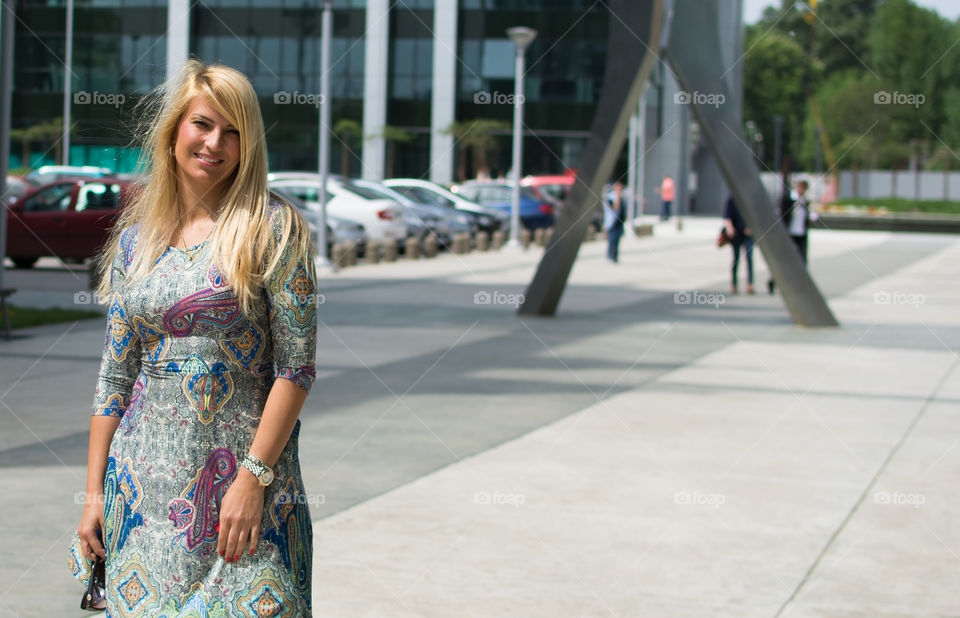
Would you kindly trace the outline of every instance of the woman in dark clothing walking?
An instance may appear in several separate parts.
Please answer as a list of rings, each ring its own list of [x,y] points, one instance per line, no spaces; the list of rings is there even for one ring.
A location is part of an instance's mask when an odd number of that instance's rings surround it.
[[[750,234],[750,230],[746,225],[740,214],[732,197],[730,197],[725,206],[724,215],[726,230],[733,252],[733,259],[731,273],[732,277],[731,290],[734,294],[738,293],[738,270],[740,259],[741,248],[744,249],[747,265],[747,285],[746,290],[748,294],[755,294],[754,283],[753,256],[754,242]]]

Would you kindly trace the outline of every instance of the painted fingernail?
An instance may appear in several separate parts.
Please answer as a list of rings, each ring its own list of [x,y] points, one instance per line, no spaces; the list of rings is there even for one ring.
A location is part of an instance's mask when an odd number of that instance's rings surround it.
[[[227,557],[226,560],[226,562],[230,563],[232,559],[229,557]]]
[[[239,557],[239,555],[235,555],[233,558],[234,561],[238,561]]]
[[[249,551],[250,555],[252,556],[254,553],[254,549],[251,548]]]
[[[222,558],[225,554],[225,550],[220,550],[219,553],[219,554]]]

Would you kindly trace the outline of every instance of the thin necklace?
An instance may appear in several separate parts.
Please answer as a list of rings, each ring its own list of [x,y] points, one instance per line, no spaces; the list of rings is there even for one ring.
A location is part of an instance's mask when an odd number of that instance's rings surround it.
[[[186,245],[182,232],[182,215],[178,217],[180,237],[181,235],[181,242],[190,261],[193,262],[196,256],[202,248],[202,246],[206,243],[216,226],[210,230],[204,240],[191,251]],[[180,204],[178,199],[178,214],[180,214]]]

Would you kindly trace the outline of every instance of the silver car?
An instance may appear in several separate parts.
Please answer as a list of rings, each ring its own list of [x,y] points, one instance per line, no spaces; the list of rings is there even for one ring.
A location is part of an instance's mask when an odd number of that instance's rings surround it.
[[[326,218],[327,224],[327,257],[331,257],[331,250],[334,243],[347,243],[356,247],[358,255],[364,255],[367,239],[364,226],[356,222],[333,216],[328,214]],[[282,188],[272,187],[270,191],[297,208],[311,226],[315,247],[318,236],[318,227],[319,221],[317,212],[309,208],[303,200]]]

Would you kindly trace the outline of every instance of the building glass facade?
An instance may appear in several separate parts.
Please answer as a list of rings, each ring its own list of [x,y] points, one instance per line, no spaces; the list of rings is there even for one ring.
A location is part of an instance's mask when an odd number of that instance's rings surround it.
[[[537,30],[537,35],[526,51],[523,170],[524,174],[559,173],[576,165],[592,121],[594,109],[602,84],[606,54],[608,12],[603,4],[569,0],[461,0],[458,33],[457,119],[495,118],[512,126],[515,60],[516,48],[505,32],[512,26],[526,26]],[[497,145],[487,157],[492,175],[506,172],[510,166],[511,128],[497,132]]]
[[[524,173],[558,173],[575,164],[585,142],[603,79],[609,15],[605,5],[584,0],[443,0],[457,3],[456,36],[449,44],[434,37],[435,0],[404,0],[389,3],[385,128],[364,128],[364,139],[376,134],[401,137],[386,140],[383,175],[427,177],[431,166],[431,132],[449,128],[431,126],[435,89],[449,89],[455,102],[455,120],[496,119],[505,123],[495,134],[488,160],[492,172],[506,172],[509,167],[515,47],[504,31],[518,24],[535,28],[539,34],[527,52],[524,160]],[[271,169],[316,169],[317,153],[320,37],[322,1],[316,0],[208,0],[190,5],[189,53],[205,62],[221,62],[247,74],[261,98]],[[133,106],[139,97],[166,79],[167,2],[160,0],[80,0],[75,2],[73,93],[122,94],[122,104],[77,102],[71,107],[74,125],[70,163],[107,165],[123,171],[132,171],[136,155],[130,149]],[[48,122],[62,115],[65,2],[22,0],[17,5],[13,123],[15,129]],[[363,124],[368,9],[365,0],[335,0],[334,5],[331,90],[333,124],[344,118]],[[339,173],[345,163],[350,176],[361,176],[366,139],[343,140],[331,138],[331,172]],[[20,144],[11,145],[11,167],[55,163],[52,140],[32,142],[28,159],[24,162]],[[455,84],[436,83],[433,73],[434,54],[447,49],[457,56]]]

